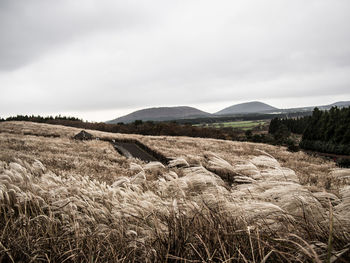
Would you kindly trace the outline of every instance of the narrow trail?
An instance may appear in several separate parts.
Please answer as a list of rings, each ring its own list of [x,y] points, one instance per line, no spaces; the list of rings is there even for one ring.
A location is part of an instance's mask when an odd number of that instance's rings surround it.
[[[130,142],[119,142],[115,141],[117,142],[111,142],[114,148],[121,154],[127,157],[128,158],[137,158],[144,161],[148,162],[155,161],[159,161],[159,160],[145,150],[139,147],[136,143]]]
[[[93,140],[93,139],[105,141],[111,143],[116,151],[120,154],[128,158],[136,158],[146,162],[151,162],[158,161],[166,165],[169,163],[169,159],[162,154],[152,149],[146,145],[137,140],[133,139],[121,139],[103,138],[95,137],[91,134],[83,130],[72,138],[76,140],[82,140],[80,141],[88,140]]]
[[[161,153],[154,150],[153,149],[137,140],[133,139],[113,139],[101,138],[101,140],[107,141],[111,143],[116,151],[120,154],[121,154],[128,158],[136,158],[146,162],[151,162],[156,161],[160,162],[165,165],[169,164],[170,159],[166,157],[162,154]]]

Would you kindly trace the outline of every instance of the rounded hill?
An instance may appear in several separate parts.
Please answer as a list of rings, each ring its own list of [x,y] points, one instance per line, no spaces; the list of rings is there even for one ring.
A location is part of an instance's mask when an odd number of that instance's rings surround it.
[[[278,110],[278,109],[268,104],[257,101],[252,101],[254,102],[250,102],[233,105],[222,110],[214,114],[219,115],[240,114],[253,113],[261,113]]]
[[[108,123],[121,123],[119,122],[128,123],[136,121],[134,120],[151,121],[163,121],[179,119],[183,119],[203,117],[208,117],[212,114],[197,109],[192,107],[184,106],[178,106],[176,107],[161,107],[149,108],[136,111],[124,116],[115,119],[107,122]]]

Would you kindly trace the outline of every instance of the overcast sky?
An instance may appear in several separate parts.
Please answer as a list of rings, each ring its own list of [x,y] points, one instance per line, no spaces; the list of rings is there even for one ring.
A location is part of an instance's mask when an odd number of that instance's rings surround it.
[[[350,100],[350,0],[244,0],[210,1],[175,0],[129,1],[105,0],[0,0],[0,117],[21,114],[69,114],[88,120],[103,121],[117,117],[145,107],[186,105],[197,107],[205,111],[214,112],[236,103],[259,100],[281,108],[327,104],[341,100]]]

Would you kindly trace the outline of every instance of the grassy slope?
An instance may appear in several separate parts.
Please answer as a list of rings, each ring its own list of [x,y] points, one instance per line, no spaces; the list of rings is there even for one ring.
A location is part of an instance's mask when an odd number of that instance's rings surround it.
[[[327,256],[327,243],[329,236],[328,212],[331,198],[334,215],[333,251],[341,251],[349,242],[349,178],[350,172],[346,169],[336,169],[332,163],[300,153],[289,153],[283,148],[269,145],[183,137],[164,137],[112,134],[90,131],[100,137],[137,139],[168,157],[176,158],[172,165],[148,164],[118,155],[108,143],[101,141],[77,142],[70,138],[80,130],[74,128],[22,122],[6,122],[0,124],[0,203],[1,207],[0,232],[0,258],[26,261],[35,260],[58,262],[65,260],[76,262],[105,261],[160,261],[208,260],[233,262],[260,261],[267,257],[273,261],[314,260],[324,260]],[[188,164],[189,167],[175,167],[176,163]],[[60,137],[43,137],[43,135],[54,135]],[[252,183],[239,184],[248,181]]]

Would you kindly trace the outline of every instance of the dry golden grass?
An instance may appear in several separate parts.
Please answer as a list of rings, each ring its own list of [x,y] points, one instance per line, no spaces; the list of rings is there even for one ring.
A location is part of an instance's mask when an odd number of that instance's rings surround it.
[[[0,124],[0,262],[180,262],[345,262],[349,261],[350,227],[350,170],[336,168],[333,163],[301,153],[289,153],[283,148],[269,145],[183,137],[160,137],[114,134],[90,131],[94,135],[103,138],[121,138],[136,139],[166,156],[175,159],[167,166],[155,162],[147,164],[141,161],[120,156],[109,143],[97,140],[82,142],[71,139],[80,129],[41,124],[18,122],[5,122]]]

